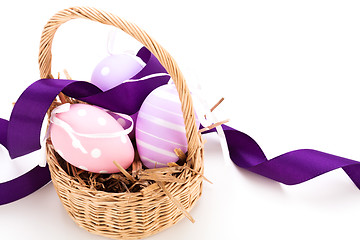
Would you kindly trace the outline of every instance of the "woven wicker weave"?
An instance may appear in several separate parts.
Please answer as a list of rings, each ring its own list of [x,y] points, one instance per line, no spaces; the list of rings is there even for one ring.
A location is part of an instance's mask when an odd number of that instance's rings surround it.
[[[47,141],[47,158],[54,186],[66,210],[76,223],[91,232],[115,239],[140,239],[154,234],[171,226],[183,218],[184,214],[191,209],[200,196],[202,191],[203,155],[203,144],[201,136],[196,127],[193,106],[190,94],[184,78],[173,58],[153,39],[137,26],[111,14],[93,8],[73,7],[59,12],[50,19],[43,30],[40,46],[39,65],[41,78],[52,78],[51,71],[51,48],[54,35],[59,26],[69,20],[78,18],[87,19],[119,28],[139,41],[155,55],[171,76],[177,88],[182,107],[188,144],[187,163],[188,168],[183,168],[178,178],[184,180],[184,183],[157,182],[137,192],[110,193],[102,191],[92,190],[82,185],[72,177],[67,174],[60,166],[51,142]]]

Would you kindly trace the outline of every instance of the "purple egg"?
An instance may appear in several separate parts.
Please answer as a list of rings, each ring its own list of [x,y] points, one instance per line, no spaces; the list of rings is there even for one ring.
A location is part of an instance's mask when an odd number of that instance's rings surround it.
[[[140,158],[144,165],[149,168],[154,168],[165,167],[170,162],[177,162],[178,158],[174,151],[175,148],[180,148],[185,154],[187,151],[187,142],[184,121],[179,97],[174,84],[167,84],[156,89],[150,93],[143,103],[138,114],[135,133],[136,143]],[[198,127],[199,127],[199,121],[195,120]]]
[[[144,68],[145,64],[139,57],[134,55],[123,53],[124,54],[111,55],[103,59],[95,68],[92,74],[91,82],[102,90],[106,91],[118,85],[134,76]]]

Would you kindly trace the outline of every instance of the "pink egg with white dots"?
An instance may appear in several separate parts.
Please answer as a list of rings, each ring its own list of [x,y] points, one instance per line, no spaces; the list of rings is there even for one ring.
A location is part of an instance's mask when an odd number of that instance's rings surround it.
[[[118,162],[125,170],[129,167],[133,161],[134,157],[134,149],[126,131],[112,116],[105,111],[97,107],[84,104],[64,104],[53,110],[51,118],[50,135],[55,151],[64,159],[71,164],[81,169],[92,172],[99,173],[111,173],[120,172],[113,162],[114,161]]]

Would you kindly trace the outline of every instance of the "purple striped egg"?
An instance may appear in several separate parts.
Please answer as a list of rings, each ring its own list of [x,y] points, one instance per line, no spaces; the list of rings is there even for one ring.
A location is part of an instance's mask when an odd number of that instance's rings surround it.
[[[168,162],[174,162],[178,161],[178,157],[174,152],[174,148],[180,148],[185,154],[187,151],[187,142],[184,121],[179,98],[176,88],[174,84],[168,84],[159,87],[150,93],[144,101],[139,111],[136,124],[135,136],[137,147],[141,161],[147,168],[153,168],[166,167]],[[196,120],[197,127],[199,127],[199,121]]]

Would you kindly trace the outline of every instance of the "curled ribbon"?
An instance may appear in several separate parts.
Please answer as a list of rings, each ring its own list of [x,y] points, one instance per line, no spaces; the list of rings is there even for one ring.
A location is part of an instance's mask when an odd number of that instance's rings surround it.
[[[16,158],[41,148],[39,139],[42,121],[49,107],[57,95],[61,92],[69,96],[113,111],[130,115],[137,112],[147,95],[154,89],[167,83],[169,79],[168,74],[156,74],[149,78],[143,77],[156,73],[166,73],[166,71],[157,60],[147,49],[143,48],[138,54],[147,64],[141,72],[132,79],[144,79],[140,81],[129,81],[114,88],[104,92],[95,86],[87,82],[69,80],[41,79],[29,86],[20,97],[15,105],[9,121],[0,119],[0,143],[8,149],[11,157]],[[222,128],[226,139],[231,160],[238,166],[263,176],[288,185],[298,184],[335,169],[342,168],[360,190],[360,162],[309,149],[303,149],[289,152],[268,160],[258,144],[250,137],[244,133],[223,124]],[[21,177],[5,183],[0,183],[0,205],[19,199],[31,193],[47,183],[51,179],[47,168],[37,167]],[[217,131],[215,128],[204,133]]]
[[[268,160],[258,144],[248,135],[226,125],[222,125],[228,145],[231,160],[238,166],[247,170],[287,185],[293,185],[301,183],[333,170],[340,168],[342,168],[358,188],[360,189],[360,162],[353,160],[310,149],[303,149],[291,151],[276,157]],[[204,133],[212,132],[216,130],[211,130]]]

